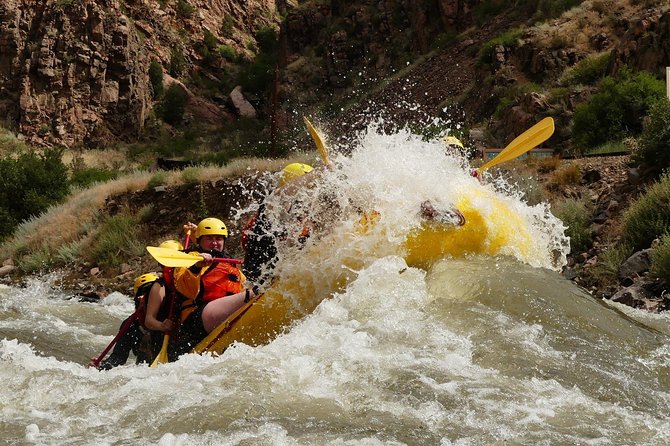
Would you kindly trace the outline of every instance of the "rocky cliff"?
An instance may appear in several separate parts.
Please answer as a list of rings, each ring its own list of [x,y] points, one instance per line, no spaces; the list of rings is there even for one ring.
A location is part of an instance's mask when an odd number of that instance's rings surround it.
[[[184,72],[173,76],[188,93],[192,119],[218,125],[242,115],[238,105],[231,106],[232,73],[258,56],[257,30],[267,27],[279,30],[279,73],[275,99],[258,97],[254,105],[267,109],[257,119],[270,121],[270,106],[287,118],[279,123],[286,127],[295,111],[318,107],[323,120],[331,122],[334,135],[358,128],[373,115],[382,115],[395,124],[417,123],[427,115],[447,117],[488,136],[489,144],[509,140],[543,116],[552,115],[558,122],[556,135],[548,144],[562,149],[570,145],[570,119],[575,107],[594,87],[561,84],[561,74],[591,54],[612,52],[611,74],[625,64],[657,73],[670,63],[670,14],[665,3],[618,0],[587,2],[552,19],[533,2],[510,5],[500,1],[494,15],[481,0],[365,0],[361,1],[187,0],[4,0],[0,7],[0,117],[33,144],[95,147],[120,140],[135,141],[152,119],[154,103],[148,75],[150,61],[158,61],[167,75],[175,52],[184,57]],[[236,57],[209,57],[203,49],[209,36],[218,47],[232,48]],[[495,37],[520,29],[517,39],[488,46]],[[502,103],[508,103],[504,111],[491,118]],[[482,51],[486,46],[491,54],[482,63]],[[214,94],[208,84],[217,85]],[[399,103],[420,105],[399,107]],[[561,95],[551,93],[566,88]]]
[[[16,130],[30,142],[39,145],[56,145],[95,147],[116,140],[134,140],[141,134],[153,106],[151,89],[148,78],[148,66],[155,59],[164,67],[169,67],[171,51],[176,48],[181,50],[190,65],[201,58],[196,49],[206,29],[220,41],[235,47],[244,55],[246,40],[258,26],[276,24],[274,1],[259,0],[240,2],[222,0],[179,2],[100,0],[4,0],[0,6],[0,106],[5,119],[16,126]]]

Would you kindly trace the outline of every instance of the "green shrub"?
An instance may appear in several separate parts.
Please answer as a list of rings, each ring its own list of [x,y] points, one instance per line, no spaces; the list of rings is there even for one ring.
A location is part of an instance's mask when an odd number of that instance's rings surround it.
[[[573,120],[573,137],[580,150],[598,146],[608,141],[616,141],[630,135],[638,135],[642,129],[642,120],[653,103],[665,95],[665,84],[647,72],[640,72],[634,75],[627,69],[623,69],[619,76],[615,78],[608,76],[601,81],[597,93],[591,97],[587,103],[579,105],[576,109]]]
[[[274,28],[268,27],[267,26],[261,28],[255,33],[255,37],[260,51],[265,53],[272,54],[276,53],[279,44],[278,39],[277,33]]]
[[[666,233],[661,237],[659,245],[651,251],[651,273],[655,276],[663,279],[670,283],[670,233]]]
[[[519,28],[515,28],[504,33],[494,38],[483,45],[479,53],[479,62],[483,64],[488,64],[492,63],[493,49],[498,45],[502,45],[506,47],[517,47],[519,40],[523,33],[523,30]]]
[[[119,173],[118,171],[94,167],[85,168],[76,170],[72,173],[70,181],[71,185],[79,187],[83,189],[97,182],[105,182],[117,178]]]
[[[209,50],[213,50],[217,47],[218,43],[218,39],[216,37],[211,31],[205,29],[204,33],[203,42],[205,45]]]
[[[182,51],[178,48],[174,48],[171,52],[170,62],[169,67],[169,72],[172,77],[177,78],[182,75],[185,69],[186,65],[186,60],[184,55]]]
[[[158,171],[152,175],[147,184],[148,188],[155,188],[155,187],[163,185],[167,183],[168,176],[168,172],[164,171]]]
[[[599,286],[615,286],[619,284],[618,273],[620,268],[624,261],[629,258],[633,251],[631,248],[624,244],[613,244],[608,244],[608,248],[601,252],[598,256],[598,262],[586,271],[590,280]]]
[[[585,0],[541,0],[537,1],[537,9],[534,17],[536,20],[553,18],[558,17],[564,12],[569,10],[574,7],[579,5]]]
[[[67,168],[61,160],[62,150],[58,149],[48,149],[41,155],[31,152],[24,153],[15,159],[11,157],[0,159],[0,239],[12,233],[15,226],[30,217],[39,215],[49,207],[62,201],[69,192],[67,173]]]
[[[583,59],[574,66],[566,70],[561,77],[561,83],[565,85],[584,84],[593,84],[606,76],[609,70],[612,59],[611,52],[608,51],[603,53],[591,55]]]
[[[46,246],[44,246],[38,250],[32,250],[31,252],[21,256],[17,262],[17,266],[23,273],[29,274],[46,271],[54,266],[54,261],[49,250]]]
[[[224,166],[230,161],[230,157],[227,153],[221,152],[211,152],[201,156],[197,158],[197,162],[201,164],[208,165],[213,165]]]
[[[163,93],[163,72],[161,64],[157,60],[152,60],[149,67],[149,78],[152,88],[152,95],[154,99],[160,98]]]
[[[649,111],[648,119],[645,120],[643,130],[638,142],[638,149],[635,156],[642,165],[651,167],[655,167],[661,170],[670,168],[670,101],[663,98],[652,105]]]
[[[242,86],[246,93],[255,93],[260,95],[267,91],[272,84],[275,64],[274,57],[263,54],[259,54],[252,63],[244,65],[238,77],[237,83]]]
[[[233,37],[234,33],[234,21],[232,16],[231,15],[227,15],[224,19],[222,24],[221,27],[221,34],[226,37],[230,38]]]
[[[217,50],[220,56],[229,61],[234,61],[237,57],[237,52],[231,46],[223,44],[218,46]]]
[[[171,84],[166,91],[158,109],[160,117],[167,123],[171,125],[178,125],[183,121],[187,100],[187,94],[178,84]]]
[[[125,259],[143,255],[144,251],[144,246],[137,237],[137,230],[139,219],[128,212],[124,212],[113,216],[105,218],[99,226],[97,234],[93,237],[92,244],[89,251],[90,260],[97,264],[112,267],[119,266]]]
[[[566,235],[570,237],[571,252],[581,252],[589,248],[592,242],[590,223],[592,211],[590,203],[584,199],[580,200],[569,198],[555,203],[552,207],[552,213],[562,221],[567,226]]]
[[[193,6],[190,5],[187,1],[183,0],[178,0],[177,3],[176,7],[177,15],[182,18],[186,18],[187,19],[191,17],[195,10]]]
[[[593,155],[597,154],[604,155],[625,152],[629,151],[623,141],[609,141],[605,143],[592,149],[587,149],[584,154]]]
[[[624,214],[622,222],[622,239],[635,250],[648,248],[653,240],[667,233],[670,227],[670,174],[666,173],[643,194],[638,200],[634,202]]]
[[[200,183],[201,179],[201,168],[192,166],[186,168],[181,171],[181,178],[185,184],[196,184]]]

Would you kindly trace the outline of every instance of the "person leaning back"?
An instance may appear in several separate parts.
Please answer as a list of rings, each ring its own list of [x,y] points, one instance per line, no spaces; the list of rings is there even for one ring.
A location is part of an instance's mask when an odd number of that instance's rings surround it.
[[[189,223],[195,230],[197,248],[189,253],[198,256],[202,259],[190,267],[175,268],[173,272],[174,284],[181,302],[181,331],[172,356],[176,357],[189,351],[209,333],[254,296],[253,290],[244,288],[245,277],[239,268],[226,262],[217,261],[216,258],[228,257],[223,253],[228,231],[224,223],[216,218],[205,218],[196,225]]]

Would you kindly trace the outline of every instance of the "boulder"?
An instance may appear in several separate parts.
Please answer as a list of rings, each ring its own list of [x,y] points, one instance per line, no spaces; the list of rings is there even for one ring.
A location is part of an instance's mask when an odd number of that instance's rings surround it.
[[[241,117],[248,118],[255,118],[257,113],[255,109],[251,103],[244,97],[241,86],[236,86],[229,95],[231,103],[237,115]]]
[[[651,264],[650,255],[651,249],[644,249],[646,250],[639,251],[630,256],[619,268],[619,279],[622,280],[626,278],[634,278],[648,271]]]

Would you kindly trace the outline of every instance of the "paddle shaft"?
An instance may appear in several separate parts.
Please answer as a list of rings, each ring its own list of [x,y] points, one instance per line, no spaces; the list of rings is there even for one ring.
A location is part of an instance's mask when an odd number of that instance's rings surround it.
[[[123,325],[117,334],[113,339],[103,351],[93,362],[94,366],[97,368],[102,360],[106,355],[109,351],[115,344],[121,336],[123,336],[139,316],[139,309],[136,309],[135,311],[128,319]]]
[[[512,160],[524,154],[548,139],[554,133],[554,123],[552,117],[547,117],[542,120],[526,131],[517,137],[509,144],[494,158],[482,166],[472,172],[472,175],[476,177],[485,170],[498,164]]]

